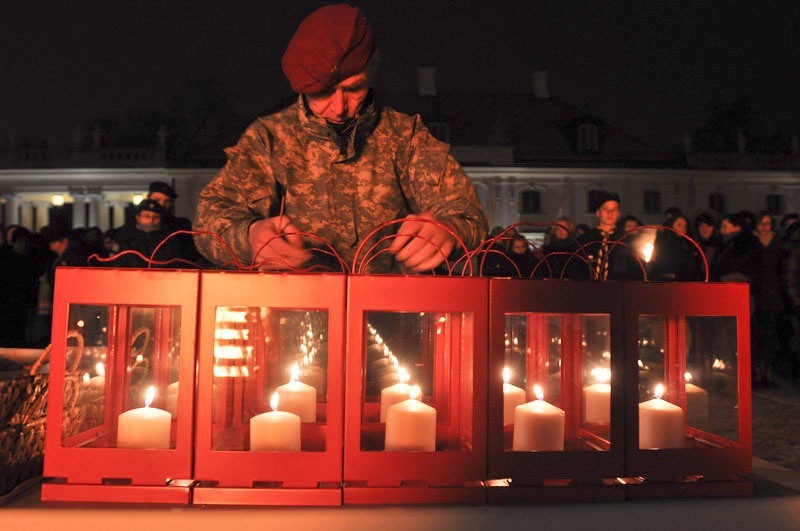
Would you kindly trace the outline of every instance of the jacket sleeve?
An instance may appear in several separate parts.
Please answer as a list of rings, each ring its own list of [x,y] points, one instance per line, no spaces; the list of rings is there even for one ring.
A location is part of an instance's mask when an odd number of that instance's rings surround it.
[[[399,170],[401,185],[413,213],[429,212],[439,221],[453,229],[461,238],[469,249],[475,249],[486,236],[488,223],[485,214],[472,184],[460,165],[449,152],[449,146],[433,137],[419,116],[414,116],[410,141],[400,153]]]
[[[248,229],[252,222],[269,217],[269,209],[276,196],[276,186],[270,162],[271,146],[267,130],[256,123],[250,126],[236,145],[226,150],[227,162],[220,172],[200,193],[194,227],[195,231],[205,231],[207,234],[195,235],[195,242],[198,249],[205,257],[218,266],[231,262],[235,256],[244,265],[253,260],[248,238]],[[221,243],[220,239],[231,249]]]

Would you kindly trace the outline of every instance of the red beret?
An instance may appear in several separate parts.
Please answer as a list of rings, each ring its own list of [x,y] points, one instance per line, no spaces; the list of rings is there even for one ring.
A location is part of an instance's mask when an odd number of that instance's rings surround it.
[[[281,62],[282,68],[294,91],[303,94],[313,94],[330,88],[340,81],[361,71],[367,63],[373,51],[374,43],[372,30],[364,14],[359,8],[343,4],[325,6],[315,11],[302,21],[288,44]]]

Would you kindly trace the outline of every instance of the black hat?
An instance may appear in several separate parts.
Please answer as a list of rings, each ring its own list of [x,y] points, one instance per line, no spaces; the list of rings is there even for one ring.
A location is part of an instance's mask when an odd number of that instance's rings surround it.
[[[160,181],[154,181],[149,184],[148,193],[149,194],[154,192],[161,193],[173,199],[177,199],[177,195],[173,188],[168,184],[164,182]]]
[[[143,199],[137,206],[137,214],[143,211],[149,211],[158,213],[164,216],[164,210],[159,203],[151,199]]]
[[[43,227],[41,231],[45,241],[45,243],[49,244],[53,242],[62,240],[69,237],[69,232],[66,226],[60,224],[56,224]]]
[[[619,205],[620,201],[619,195],[613,192],[603,191],[599,191],[595,196],[594,200],[593,210],[596,211],[601,208],[603,204],[609,201],[616,201]]]

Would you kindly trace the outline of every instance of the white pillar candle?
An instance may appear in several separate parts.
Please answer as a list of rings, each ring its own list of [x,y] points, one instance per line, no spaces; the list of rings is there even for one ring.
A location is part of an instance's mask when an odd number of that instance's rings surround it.
[[[533,388],[538,399],[515,407],[513,439],[512,447],[513,451],[564,451],[565,411],[543,400],[543,392],[538,385]]]
[[[521,388],[509,383],[511,376],[511,372],[508,367],[504,367],[503,372],[503,391],[504,403],[503,424],[509,424],[514,422],[515,408],[519,405],[526,403],[526,392]]]
[[[610,370],[606,369],[592,369],[591,374],[598,382],[583,388],[584,422],[589,423],[610,422],[611,385],[607,382],[610,380]]]
[[[690,382],[692,379],[691,373],[687,372],[684,374],[685,380],[685,387],[687,415],[691,424],[698,421],[708,421],[708,392],[704,389]]]
[[[279,400],[279,395],[277,391],[273,395],[271,401],[271,407],[273,411],[263,413],[250,418],[250,451],[297,452],[301,451],[301,419],[298,415],[284,411],[276,411]]]
[[[147,449],[170,449],[171,420],[172,416],[166,411],[156,408],[148,407],[153,400],[155,393],[155,389],[152,385],[147,391],[145,403],[145,407],[131,410],[121,413],[118,418],[117,441],[116,448]]]
[[[655,393],[656,398],[639,404],[639,449],[683,448],[684,438],[684,410],[678,406],[662,399],[664,388],[660,383],[656,388]]]
[[[408,399],[411,391],[411,386],[407,383],[410,379],[410,375],[405,368],[400,367],[398,371],[398,378],[400,382],[382,389],[380,403],[380,422],[386,423],[386,413],[388,408],[393,405]]]
[[[291,379],[289,383],[280,386],[275,390],[279,395],[279,402],[281,411],[293,413],[299,416],[302,422],[316,422],[316,397],[317,393],[315,388],[297,380],[299,373],[299,367],[296,363],[291,370]]]
[[[415,399],[420,394],[418,386],[413,386],[411,393],[412,398],[393,405],[387,409],[385,439],[385,451],[419,451],[434,452],[436,445],[436,421],[437,413],[435,409]]]

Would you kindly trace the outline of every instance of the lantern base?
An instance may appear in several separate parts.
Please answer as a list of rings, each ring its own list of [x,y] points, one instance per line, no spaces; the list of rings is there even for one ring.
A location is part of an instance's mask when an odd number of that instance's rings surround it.
[[[533,503],[591,502],[604,502],[625,501],[625,489],[613,480],[604,481],[598,484],[575,484],[567,480],[560,480],[550,483],[546,482],[540,485],[512,485],[506,480],[489,480],[488,485],[488,499],[490,503],[514,503],[518,502]]]
[[[727,481],[716,481],[702,480],[687,482],[653,482],[647,481],[624,484],[626,499],[680,498],[731,497],[748,497],[753,496],[754,490],[753,481],[746,478],[736,477]]]
[[[476,484],[467,486],[440,487],[422,486],[379,487],[359,486],[349,486],[345,483],[344,492],[344,505],[384,504],[485,504],[487,500],[486,487],[476,481]]]
[[[200,505],[295,506],[338,506],[342,504],[342,490],[337,482],[333,487],[305,488],[277,488],[213,487],[200,485],[193,489],[192,505]]]
[[[148,485],[109,485],[69,484],[62,480],[54,480],[42,483],[41,494],[41,500],[45,502],[74,502],[136,504],[152,504],[189,505],[191,501],[191,487],[194,482],[189,480],[178,480],[169,485],[162,486]]]

